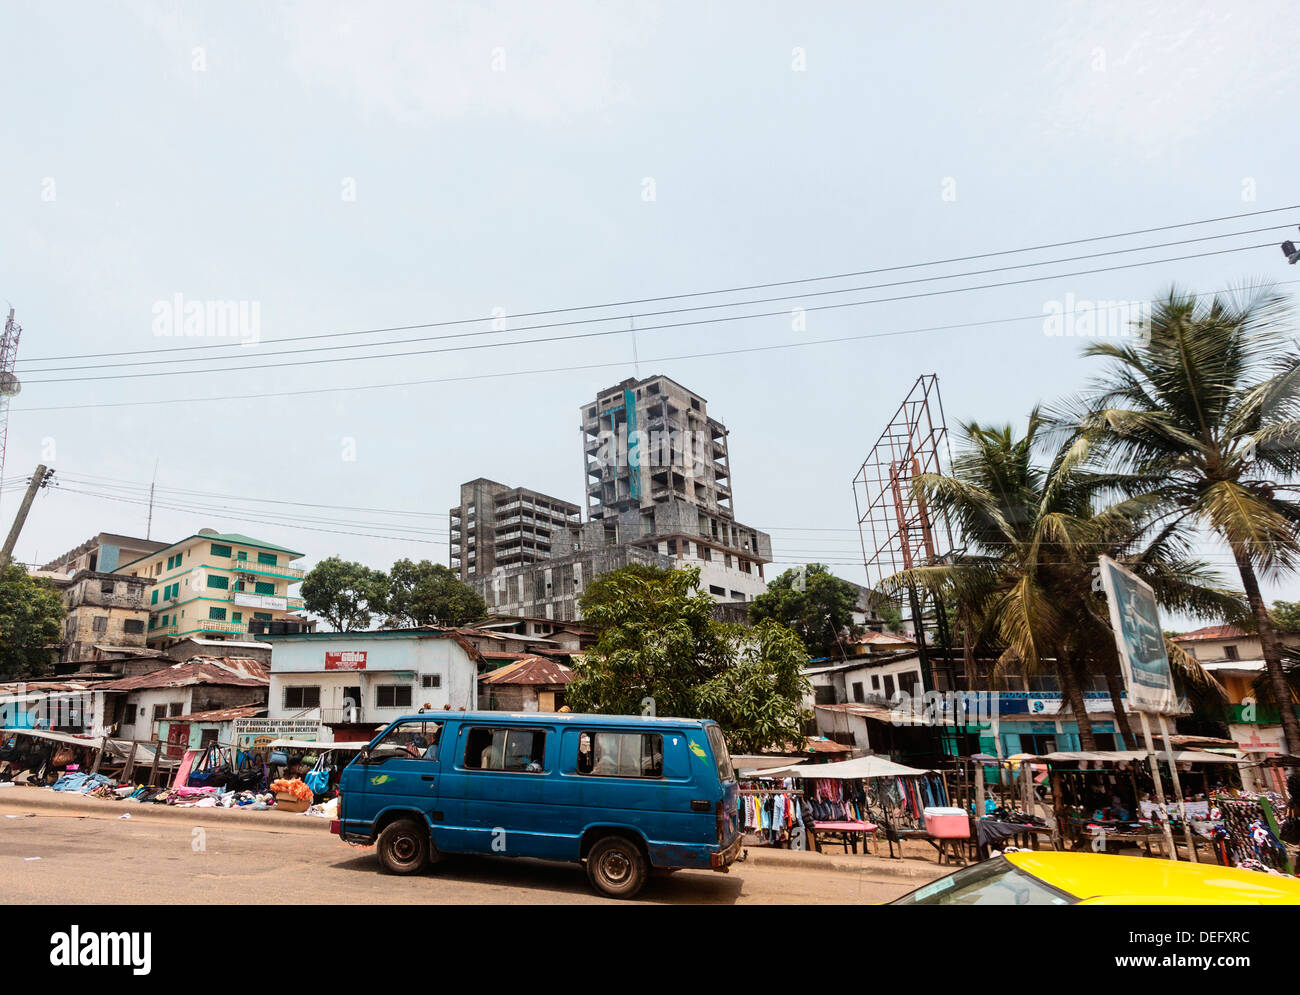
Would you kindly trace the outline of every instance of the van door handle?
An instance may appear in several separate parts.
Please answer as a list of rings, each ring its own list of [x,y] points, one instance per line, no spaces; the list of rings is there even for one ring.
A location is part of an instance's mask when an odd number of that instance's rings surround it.
[[[422,781],[432,781],[436,779],[437,775],[433,774],[426,774],[421,776]]]
[[[708,812],[712,811],[713,805],[707,800],[692,800],[690,804],[691,811],[696,812]]]

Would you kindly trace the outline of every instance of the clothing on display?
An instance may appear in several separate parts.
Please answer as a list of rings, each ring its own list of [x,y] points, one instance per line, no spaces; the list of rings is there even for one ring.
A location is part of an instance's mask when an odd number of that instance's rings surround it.
[[[801,791],[792,788],[775,785],[763,785],[759,787],[741,789],[739,804],[742,827],[746,833],[759,836],[767,842],[775,843],[788,838],[796,826],[803,826],[805,814]]]
[[[1274,830],[1277,810],[1285,811],[1285,799],[1272,793],[1228,795],[1225,791],[1212,794],[1213,807],[1221,813],[1222,821],[1213,831],[1216,856],[1223,865],[1290,874],[1293,868],[1286,847]]]

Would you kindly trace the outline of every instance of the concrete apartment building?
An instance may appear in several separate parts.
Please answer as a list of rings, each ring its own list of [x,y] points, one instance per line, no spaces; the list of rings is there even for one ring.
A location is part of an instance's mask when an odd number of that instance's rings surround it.
[[[1296,745],[1286,743],[1277,710],[1256,706],[1252,685],[1266,670],[1260,636],[1231,625],[1205,626],[1173,637],[1172,641],[1192,656],[1223,685],[1228,696],[1225,712],[1229,735],[1244,752],[1262,757],[1296,753]],[[1300,633],[1279,632],[1278,637],[1285,648],[1300,649]],[[1271,791],[1278,786],[1269,785]]]
[[[260,640],[273,646],[268,708],[269,719],[315,720],[330,733],[321,737],[323,741],[369,740],[377,728],[398,717],[421,710],[474,709],[478,703],[477,671],[485,659],[459,631],[427,627],[409,629],[269,635]]]
[[[702,588],[719,603],[741,605],[766,590],[764,566],[772,560],[770,536],[735,520],[726,427],[708,414],[705,399],[665,376],[629,380],[604,390],[580,410],[589,521],[582,523],[578,506],[550,496],[481,479],[462,484],[460,505],[450,511],[451,566],[481,594],[493,615],[523,615],[569,622],[580,619],[578,599],[592,578],[635,563],[700,568]]]
[[[707,413],[707,400],[669,378],[656,375],[640,380],[630,379],[606,389],[581,409],[589,520],[578,547],[629,543],[670,558],[678,566],[694,566],[701,570],[701,587],[719,601],[749,601],[767,589],[763,568],[772,559],[769,535],[735,520],[726,427]]]
[[[267,631],[309,631],[315,626],[302,613],[302,599],[289,594],[289,589],[303,579],[304,571],[290,563],[304,554],[240,534],[222,534],[208,528],[119,567],[118,573],[148,579],[147,606],[150,612],[146,640],[151,648],[162,649],[193,636],[213,640],[238,640]]]
[[[566,530],[581,525],[581,510],[578,505],[522,487],[513,487],[483,478],[461,484],[460,504],[449,511],[450,566],[458,571],[461,580],[467,582],[477,574],[489,574],[498,567],[507,569],[524,566],[565,553],[565,549],[556,547]]]
[[[149,583],[148,579],[82,569],[68,578],[52,578],[67,612],[57,671],[63,673],[84,670],[123,672],[121,662],[139,659],[148,660],[161,655],[147,650],[147,626],[150,614],[145,595]]]
[[[109,533],[99,533],[56,559],[42,566],[39,572],[72,575],[82,570],[113,573],[122,565],[166,547],[168,543]]]

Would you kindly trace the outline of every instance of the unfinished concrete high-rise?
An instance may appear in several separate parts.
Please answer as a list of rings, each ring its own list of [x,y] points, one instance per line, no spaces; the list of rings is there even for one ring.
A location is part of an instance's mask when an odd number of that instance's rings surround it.
[[[462,484],[460,505],[450,511],[451,567],[484,598],[491,613],[571,621],[581,618],[578,602],[588,583],[602,574],[634,564],[698,567],[701,588],[719,602],[741,605],[765,591],[764,566],[772,561],[770,536],[734,520],[726,426],[708,415],[705,399],[663,375],[627,381],[601,391],[581,410],[588,520],[583,524],[578,506],[538,492],[481,479]]]
[[[586,501],[589,520],[597,520],[632,509],[645,509],[677,499],[696,505],[708,512],[733,518],[731,486],[726,429],[721,422],[708,416],[706,400],[667,377],[657,376],[638,381],[630,379],[600,392],[594,403],[584,406],[582,420],[587,482]]]
[[[567,552],[566,548],[556,548],[554,544],[564,530],[581,526],[581,513],[578,505],[527,488],[512,487],[483,477],[460,485],[460,504],[449,511],[450,566],[457,570],[462,581],[500,569],[522,567]]]
[[[701,587],[720,601],[748,601],[766,589],[762,566],[772,561],[770,536],[735,520],[727,430],[722,422],[708,415],[706,399],[660,374],[640,380],[630,379],[599,392],[580,412],[587,488],[588,520],[577,547],[631,543],[701,569]]]

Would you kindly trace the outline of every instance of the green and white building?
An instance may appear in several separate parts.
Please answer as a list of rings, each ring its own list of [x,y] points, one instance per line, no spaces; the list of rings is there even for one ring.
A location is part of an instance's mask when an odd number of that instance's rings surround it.
[[[287,631],[305,631],[314,627],[303,613],[302,598],[291,595],[289,589],[303,580],[304,569],[290,565],[305,554],[240,534],[224,534],[207,529],[119,567],[117,573],[147,578],[153,583],[144,593],[149,615],[146,641],[151,648],[165,648],[185,638],[236,640],[272,630],[272,623],[289,623]]]

